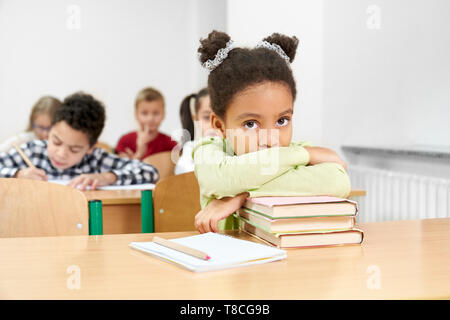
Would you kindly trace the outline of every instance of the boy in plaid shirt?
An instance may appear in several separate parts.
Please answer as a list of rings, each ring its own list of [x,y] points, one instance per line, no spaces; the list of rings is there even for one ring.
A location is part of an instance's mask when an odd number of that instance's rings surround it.
[[[114,184],[119,185],[154,183],[159,179],[157,169],[150,165],[136,160],[129,160],[110,154],[101,148],[95,148],[95,144],[103,129],[105,120],[105,110],[102,104],[90,95],[82,93],[75,93],[65,99],[63,103],[54,115],[48,141],[36,140],[21,145],[20,147],[36,168],[28,167],[17,151],[13,148],[7,153],[0,153],[0,177],[7,178],[11,177],[41,180],[46,181],[50,179],[71,179],[69,185],[83,190],[89,185],[93,190],[98,186],[102,186]]]

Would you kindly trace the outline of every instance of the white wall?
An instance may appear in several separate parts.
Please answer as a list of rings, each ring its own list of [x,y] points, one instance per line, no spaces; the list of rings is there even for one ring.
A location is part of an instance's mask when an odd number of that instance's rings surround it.
[[[324,140],[335,149],[339,149],[341,145],[388,146],[439,145],[450,146],[450,2],[446,0],[398,0],[392,1],[368,0],[324,0],[324,19],[323,132]],[[377,24],[375,11],[379,12],[379,24]]]
[[[206,85],[207,72],[201,68],[197,58],[198,40],[213,29],[226,30],[238,44],[254,45],[261,39],[274,32],[296,35],[300,40],[297,56],[292,66],[297,82],[298,93],[294,117],[294,140],[306,140],[332,148],[341,153],[340,146],[347,144],[376,145],[404,145],[421,144],[450,145],[450,58],[450,3],[446,0],[396,0],[392,1],[368,0],[244,0],[158,0],[153,1],[95,0],[38,0],[0,0],[0,140],[24,129],[31,105],[43,94],[53,94],[60,98],[78,90],[90,91],[106,104],[108,119],[102,139],[114,145],[120,135],[134,128],[133,103],[136,94],[143,86],[154,85],[166,95],[167,117],[160,129],[169,133],[180,127],[178,113],[179,103],[185,95]],[[374,5],[380,9],[380,29],[369,29],[373,16],[366,9]],[[66,26],[73,24],[73,12],[67,12],[72,4],[80,8],[80,30],[72,30]]]
[[[255,46],[258,41],[275,32],[283,33],[287,35],[295,35],[300,39],[296,57],[292,65],[294,76],[296,80],[298,93],[294,108],[293,127],[294,131],[293,140],[308,140],[318,145],[322,144],[322,38],[323,16],[322,0],[318,1],[304,0],[248,0],[244,1],[234,0],[228,0],[227,21],[228,31],[232,39],[239,45]]]
[[[109,1],[105,0],[43,0],[39,1],[1,0],[0,8],[0,140],[23,130],[32,105],[42,95],[51,94],[61,99],[78,90],[89,92],[105,103],[107,110],[107,124],[100,139],[114,145],[122,134],[134,129],[136,125],[133,113],[135,95],[145,86],[153,86],[161,90],[166,99],[166,118],[160,130],[169,133],[180,127],[179,104],[184,96],[206,85],[206,76],[198,61],[196,52],[200,38],[206,30],[214,28],[225,29],[226,15],[225,1],[187,0],[130,1],[118,0]]]
[[[393,146],[426,145],[450,145],[450,59],[450,3],[445,0],[398,0],[392,1],[370,0],[327,0],[315,1],[229,0],[227,24],[230,36],[244,44],[253,45],[262,38],[275,31],[298,36],[301,42],[293,67],[299,93],[295,106],[294,129],[294,139],[308,139],[319,145],[330,147],[343,155],[340,147],[344,144]],[[380,9],[379,29],[374,14]]]

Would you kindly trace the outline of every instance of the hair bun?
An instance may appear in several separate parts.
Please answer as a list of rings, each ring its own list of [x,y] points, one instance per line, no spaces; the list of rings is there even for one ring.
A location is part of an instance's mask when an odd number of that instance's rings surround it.
[[[289,57],[291,63],[292,63],[295,57],[299,41],[297,37],[294,36],[292,37],[277,33],[274,33],[268,37],[264,38],[263,41],[266,41],[270,43],[279,45],[283,50],[285,54]]]
[[[209,60],[214,60],[215,57],[218,51],[219,50],[226,47],[227,42],[231,39],[229,35],[223,32],[218,31],[214,30],[209,33],[207,38],[199,40],[201,44],[198,49],[199,59],[202,64]]]

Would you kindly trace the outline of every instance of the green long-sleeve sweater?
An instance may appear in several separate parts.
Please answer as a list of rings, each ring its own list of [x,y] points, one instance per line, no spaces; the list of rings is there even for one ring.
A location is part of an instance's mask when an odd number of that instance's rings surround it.
[[[195,172],[200,188],[200,201],[202,209],[213,199],[234,196],[243,192],[250,192],[250,197],[273,196],[295,196],[326,195],[338,197],[346,197],[350,192],[350,181],[345,169],[338,163],[324,163],[308,166],[309,160],[309,154],[304,147],[312,145],[305,142],[292,142],[289,147],[276,147],[236,156],[227,140],[217,137],[205,137],[198,142],[194,148],[193,155],[195,166]],[[219,222],[219,230],[232,229],[237,225],[233,215],[229,217]]]

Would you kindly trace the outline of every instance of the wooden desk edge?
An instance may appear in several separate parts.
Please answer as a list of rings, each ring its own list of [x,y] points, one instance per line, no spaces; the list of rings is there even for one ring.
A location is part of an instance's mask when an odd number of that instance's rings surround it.
[[[126,198],[124,199],[99,199],[101,200],[103,205],[120,205],[137,204],[141,205],[141,199],[130,198]],[[93,200],[96,198],[94,197],[90,198],[87,199],[89,200]]]
[[[362,196],[366,196],[366,191],[364,190],[354,189],[353,191],[352,189],[348,197]]]
[[[122,190],[112,191],[106,191],[102,190],[94,191],[89,190],[83,192],[88,200],[101,200],[103,205],[118,205],[137,204],[141,204],[141,190],[134,191],[124,193]]]

